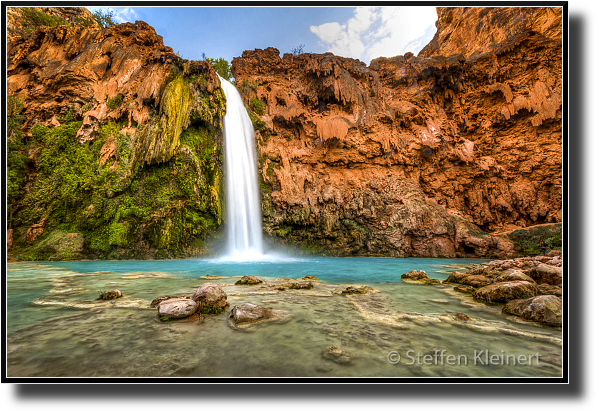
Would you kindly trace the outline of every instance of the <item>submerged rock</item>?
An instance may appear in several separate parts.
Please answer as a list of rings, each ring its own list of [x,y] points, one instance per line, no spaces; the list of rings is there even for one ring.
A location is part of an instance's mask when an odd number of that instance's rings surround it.
[[[268,321],[279,322],[288,320],[291,316],[291,313],[257,305],[250,303],[245,303],[243,304],[234,306],[231,311],[229,317],[235,327],[243,327],[252,324],[264,322]]]
[[[339,364],[345,365],[350,364],[351,360],[350,354],[346,351],[340,348],[332,346],[325,349],[322,354],[323,358],[330,360]]]
[[[111,291],[104,292],[100,292],[100,296],[95,300],[112,300],[120,298],[123,296],[120,290],[109,290]]]

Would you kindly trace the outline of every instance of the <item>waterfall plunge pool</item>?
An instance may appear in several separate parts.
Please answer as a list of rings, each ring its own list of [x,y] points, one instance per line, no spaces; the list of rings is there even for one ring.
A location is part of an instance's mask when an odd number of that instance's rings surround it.
[[[400,281],[400,275],[410,270],[425,270],[429,277],[443,279],[451,272],[480,261],[462,259],[271,257],[247,263],[215,259],[194,259],[163,261],[88,261],[55,263],[43,262],[9,263],[7,269],[8,377],[399,377],[560,377],[562,368],[561,330],[523,322],[501,314],[501,307],[481,304],[445,285],[412,285]],[[149,304],[152,299],[165,294],[190,295],[205,282],[219,283],[227,294],[231,306],[248,302],[289,312],[293,315],[287,323],[263,323],[246,330],[233,329],[228,320],[229,311],[187,321],[161,322]],[[268,284],[310,275],[320,278],[311,290],[281,291],[266,289],[263,285],[243,286],[234,284],[244,274],[257,276]],[[482,364],[480,351],[499,356],[536,356],[524,363]],[[365,284],[379,291],[369,295],[344,295],[333,293],[350,284]],[[350,363],[339,363],[323,357],[323,351],[333,345],[350,354]],[[94,301],[99,291],[120,289],[126,297],[113,301]],[[441,354],[458,356],[460,364],[438,358],[436,363],[428,363]],[[392,351],[403,357],[397,364],[389,361]],[[471,318],[464,322],[454,316],[459,312]]]

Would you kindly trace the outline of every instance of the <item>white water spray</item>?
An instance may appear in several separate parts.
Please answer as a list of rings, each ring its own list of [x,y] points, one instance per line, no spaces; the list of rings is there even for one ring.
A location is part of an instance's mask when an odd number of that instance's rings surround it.
[[[240,95],[234,85],[219,76],[222,88],[226,97],[226,114],[223,121],[224,130],[225,168],[225,177],[227,212],[226,218],[228,250],[227,255],[234,260],[254,260],[263,255],[262,240],[262,230],[259,189],[258,185],[254,130]]]

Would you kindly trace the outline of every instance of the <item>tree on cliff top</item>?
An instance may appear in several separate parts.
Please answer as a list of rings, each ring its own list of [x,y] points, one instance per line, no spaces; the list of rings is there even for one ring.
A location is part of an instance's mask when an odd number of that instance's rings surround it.
[[[208,62],[221,77],[229,81],[233,80],[232,79],[231,66],[228,61],[221,57],[217,59],[212,58],[208,58],[203,52],[202,54],[202,59]]]
[[[113,18],[115,16],[115,12],[114,11],[110,11],[102,12],[101,10],[97,10],[93,12],[93,16],[94,20],[104,28],[113,26],[117,25]]]

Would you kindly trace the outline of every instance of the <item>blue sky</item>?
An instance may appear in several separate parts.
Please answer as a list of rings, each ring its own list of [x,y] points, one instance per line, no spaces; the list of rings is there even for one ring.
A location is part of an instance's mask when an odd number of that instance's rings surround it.
[[[411,51],[415,54],[431,40],[435,32],[436,11],[433,7],[234,7],[111,7],[118,22],[142,20],[153,26],[158,34],[163,36],[164,44],[171,47],[185,59],[200,60],[203,53],[212,58],[222,57],[230,62],[233,58],[241,55],[244,50],[262,49],[271,46],[285,53],[300,45],[304,45],[304,52],[321,53],[329,51],[341,56],[356,58],[368,63],[374,58],[380,56],[395,56]],[[88,7],[93,11],[99,9],[106,11],[108,7]]]

